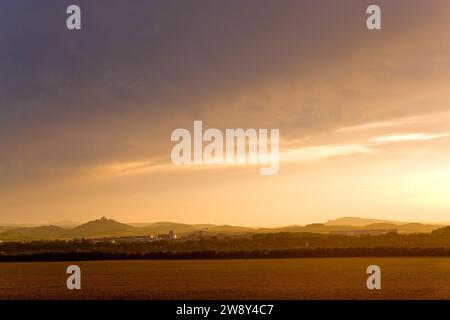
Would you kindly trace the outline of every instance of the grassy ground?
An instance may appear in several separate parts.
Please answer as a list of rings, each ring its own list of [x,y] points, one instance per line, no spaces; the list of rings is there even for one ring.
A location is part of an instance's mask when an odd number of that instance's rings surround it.
[[[0,299],[202,299],[450,299],[450,258],[325,258],[315,259],[217,260],[143,261],[122,261],[74,262],[82,269],[82,290],[66,290],[66,267],[72,263],[51,262],[53,263],[0,263]],[[382,270],[382,290],[369,291],[366,287],[366,267],[372,264],[378,264]]]

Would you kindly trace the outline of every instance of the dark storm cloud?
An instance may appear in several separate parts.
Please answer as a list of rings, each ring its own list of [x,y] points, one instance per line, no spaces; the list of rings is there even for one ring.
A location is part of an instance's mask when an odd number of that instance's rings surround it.
[[[149,156],[166,149],[171,128],[185,124],[176,118],[194,119],[210,113],[219,115],[224,122],[239,123],[238,119],[246,119],[250,126],[273,125],[293,133],[300,127],[309,129],[326,127],[330,122],[343,121],[339,113],[345,108],[344,99],[358,95],[344,86],[335,98],[343,98],[341,103],[320,98],[310,93],[315,83],[331,90],[346,69],[322,70],[326,65],[339,65],[348,54],[370,42],[381,43],[414,25],[420,17],[434,12],[433,6],[426,6],[420,1],[409,1],[407,11],[403,1],[386,2],[386,24],[398,31],[370,36],[365,28],[365,1],[263,1],[259,0],[237,1],[115,1],[111,0],[75,1],[82,7],[82,31],[70,32],[65,28],[65,8],[74,1],[18,1],[2,1],[0,8],[0,166],[9,169],[11,179],[39,171],[43,176],[111,160]],[[256,104],[245,107],[216,110],[208,102],[233,100],[245,93],[270,88],[273,83],[289,84],[304,80],[305,100],[302,108],[283,101],[273,103],[281,111],[276,118],[267,116],[269,107]],[[354,114],[354,109],[349,109],[347,114]]]

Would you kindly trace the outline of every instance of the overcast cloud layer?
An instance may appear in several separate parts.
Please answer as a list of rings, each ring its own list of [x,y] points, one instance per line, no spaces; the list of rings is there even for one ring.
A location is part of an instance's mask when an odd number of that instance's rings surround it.
[[[439,144],[436,150],[448,147],[446,122],[436,125],[436,119],[447,119],[450,106],[450,3],[446,1],[377,1],[382,8],[383,30],[370,33],[365,27],[367,1],[277,1],[273,0],[223,1],[112,1],[76,1],[82,7],[83,29],[79,33],[65,30],[65,8],[73,2],[52,0],[32,1],[2,1],[0,8],[0,190],[4,195],[0,208],[5,213],[3,222],[18,215],[22,220],[52,220],[65,211],[88,218],[97,213],[86,213],[87,205],[79,210],[66,205],[42,206],[33,213],[21,203],[16,199],[36,199],[38,187],[51,181],[66,186],[66,179],[104,170],[161,168],[169,163],[171,130],[181,127],[192,127],[193,120],[202,120],[206,127],[231,128],[280,128],[282,155],[288,166],[335,156],[384,153],[395,141],[398,152],[409,139]],[[119,216],[125,220],[146,219],[144,212],[170,212],[168,218],[179,218],[173,214],[177,209],[149,203],[129,210],[140,214]],[[385,123],[362,132],[358,126],[372,123]],[[108,201],[108,195],[93,195],[92,202]],[[193,204],[191,210],[206,212],[208,207],[201,208]],[[242,183],[246,175],[236,177],[235,184]],[[283,221],[294,221],[293,213]],[[161,181],[174,181],[173,175]],[[256,215],[257,207],[248,211]],[[424,150],[420,144],[413,150]],[[274,223],[268,217],[264,223]],[[47,194],[46,201],[54,201]],[[218,221],[224,221],[220,212]]]

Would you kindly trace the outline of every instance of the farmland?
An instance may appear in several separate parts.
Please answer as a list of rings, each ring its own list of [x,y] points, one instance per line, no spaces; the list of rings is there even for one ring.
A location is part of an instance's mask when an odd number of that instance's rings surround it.
[[[58,262],[0,263],[0,299],[450,299],[450,258],[336,258],[217,260],[150,260]],[[366,288],[366,267],[372,264],[380,265],[382,272],[382,289],[371,291]],[[82,272],[82,290],[68,290],[66,286],[66,267],[71,264],[80,265]]]

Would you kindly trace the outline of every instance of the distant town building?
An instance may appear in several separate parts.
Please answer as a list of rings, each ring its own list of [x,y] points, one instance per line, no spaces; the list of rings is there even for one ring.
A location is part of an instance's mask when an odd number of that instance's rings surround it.
[[[194,232],[193,232],[185,236],[184,239],[187,240],[195,241],[202,240],[204,237],[209,235],[208,231],[204,230],[199,230]]]
[[[169,241],[177,239],[177,235],[175,234],[173,230],[168,230],[170,231],[166,234],[159,234],[156,236],[156,240],[169,240]]]
[[[149,236],[133,236],[115,237],[103,238],[91,239],[91,241],[95,243],[100,242],[122,243],[143,242],[151,242],[155,240],[153,236],[151,235]]]
[[[362,229],[360,230],[351,230],[335,231],[331,231],[330,234],[335,235],[357,236],[366,235],[370,235],[374,236],[379,235],[383,235],[391,233],[397,233],[397,229],[374,229],[366,230]]]

